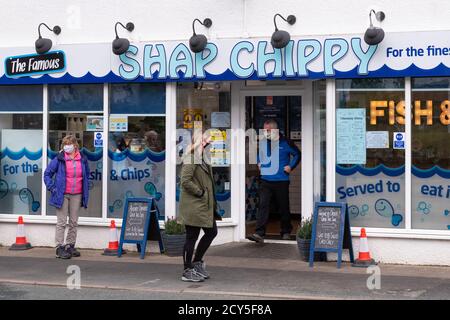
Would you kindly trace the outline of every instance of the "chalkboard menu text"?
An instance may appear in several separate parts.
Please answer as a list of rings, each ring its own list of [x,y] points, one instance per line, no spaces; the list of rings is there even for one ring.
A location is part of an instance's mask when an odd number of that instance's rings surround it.
[[[344,247],[344,239],[345,241],[345,247],[349,249],[351,263],[354,260],[351,239],[349,219],[347,210],[347,206],[345,203],[323,202],[317,202],[315,206],[313,218],[312,236],[310,250],[310,266],[313,267],[314,256],[314,252],[334,252],[338,253],[337,267],[340,268],[342,257],[342,250]]]
[[[146,245],[148,238],[149,227],[151,221],[154,221],[155,227],[153,228],[158,233],[160,233],[159,224],[159,211],[153,198],[127,198],[124,208],[124,212],[118,253],[118,257],[120,257],[122,253],[122,248],[124,243],[129,243],[136,244],[140,253],[141,260],[145,255]],[[158,235],[160,250],[161,252],[165,251],[163,245],[159,235]]]

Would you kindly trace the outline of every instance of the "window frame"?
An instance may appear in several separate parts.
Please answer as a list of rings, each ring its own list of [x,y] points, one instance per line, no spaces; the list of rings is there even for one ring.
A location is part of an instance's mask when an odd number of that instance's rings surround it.
[[[373,237],[390,238],[427,239],[446,240],[450,240],[450,230],[412,229],[412,173],[411,169],[412,163],[412,148],[411,144],[412,130],[412,108],[405,108],[405,138],[406,142],[405,151],[405,186],[404,190],[405,208],[405,227],[401,229],[370,227],[365,227],[368,235]],[[327,146],[327,154],[332,155],[327,157],[327,197],[327,201],[336,202],[336,143],[335,134],[336,126],[335,122],[336,112],[339,103],[336,99],[336,92],[344,90],[336,88],[335,79],[327,79],[326,86],[327,98],[326,102],[327,118],[326,124]],[[380,89],[376,88],[367,90],[363,89],[355,91],[404,91],[405,102],[405,106],[412,106],[412,98],[411,77],[404,77],[404,89]],[[351,227],[351,232],[353,236],[359,236],[361,227]]]

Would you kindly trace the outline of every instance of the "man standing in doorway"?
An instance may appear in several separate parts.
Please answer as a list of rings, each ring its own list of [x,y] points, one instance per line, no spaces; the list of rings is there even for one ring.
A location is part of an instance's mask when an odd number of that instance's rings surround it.
[[[281,217],[280,226],[281,224],[281,235],[283,240],[290,240],[290,234],[292,230],[289,201],[289,175],[300,162],[300,151],[294,143],[279,133],[277,121],[273,120],[267,120],[264,124],[264,133],[265,139],[263,139],[262,144],[266,143],[266,149],[267,159],[262,159],[258,155],[258,166],[260,170],[261,178],[259,189],[259,213],[257,219],[257,224],[255,233],[248,237],[248,239],[259,243],[263,243],[266,230],[266,226],[269,218],[270,206],[272,198],[274,198],[278,207],[278,211]],[[271,155],[272,143],[276,144],[278,141],[278,153],[275,152],[274,156]],[[278,159],[273,158],[278,155]]]

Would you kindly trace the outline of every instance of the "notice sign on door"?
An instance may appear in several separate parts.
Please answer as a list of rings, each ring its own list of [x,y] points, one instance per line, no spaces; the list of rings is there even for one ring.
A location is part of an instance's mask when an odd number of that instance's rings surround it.
[[[336,112],[336,140],[337,164],[366,164],[366,112],[365,108],[339,108]]]
[[[103,133],[101,132],[95,132],[94,137],[94,147],[97,148],[102,148],[103,146]]]

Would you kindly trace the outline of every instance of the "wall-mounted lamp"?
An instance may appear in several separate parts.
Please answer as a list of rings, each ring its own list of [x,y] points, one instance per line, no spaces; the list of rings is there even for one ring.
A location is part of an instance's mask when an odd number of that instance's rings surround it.
[[[274,48],[279,48],[279,49],[283,48],[289,43],[290,39],[290,34],[286,31],[282,30],[278,30],[278,28],[276,22],[276,17],[278,16],[280,17],[291,25],[295,24],[297,18],[293,15],[289,15],[286,19],[278,13],[274,15],[274,20],[273,18],[275,28],[275,32],[272,34],[271,43]]]
[[[116,38],[113,40],[112,45],[112,50],[114,54],[119,55],[120,55],[124,53],[129,49],[130,43],[128,39],[124,38],[119,38],[117,31],[117,26],[120,25],[125,29],[131,32],[133,31],[135,26],[132,22],[128,22],[125,27],[122,23],[118,22],[115,25],[115,32]]]
[[[380,43],[384,38],[385,34],[384,30],[381,28],[374,27],[372,21],[372,13],[374,13],[377,21],[381,22],[385,19],[385,15],[384,12],[380,11],[376,12],[372,9],[369,14],[370,24],[369,28],[366,31],[364,35],[364,41],[369,45],[376,45]]]
[[[55,35],[59,35],[61,32],[61,28],[57,25],[53,27],[53,30],[44,23],[40,23],[38,27],[38,33],[39,37],[38,38],[35,42],[35,48],[37,53],[39,54],[43,54],[47,52],[51,49],[52,45],[52,41],[50,39],[46,38],[42,38],[41,34],[40,29],[41,26],[45,26],[48,30],[52,31]]]
[[[197,21],[201,24],[207,28],[210,28],[212,24],[212,20],[209,18],[205,18],[203,22],[202,23],[199,19],[195,19],[192,24],[193,34],[189,41],[190,50],[196,53],[200,52],[204,50],[207,44],[207,39],[205,35],[201,34],[196,34],[195,29],[195,22]]]

